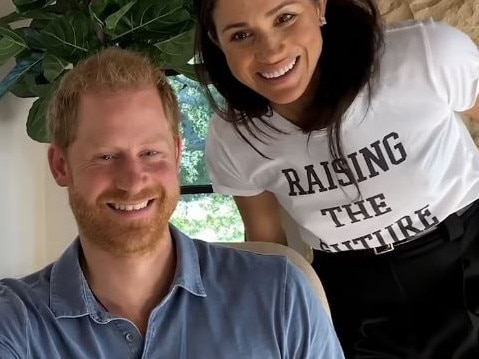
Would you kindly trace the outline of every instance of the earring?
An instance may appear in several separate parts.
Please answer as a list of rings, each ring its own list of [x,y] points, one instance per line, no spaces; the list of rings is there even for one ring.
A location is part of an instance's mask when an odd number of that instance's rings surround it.
[[[320,20],[320,26],[323,26],[327,24],[327,22],[325,16],[321,16],[319,22]]]

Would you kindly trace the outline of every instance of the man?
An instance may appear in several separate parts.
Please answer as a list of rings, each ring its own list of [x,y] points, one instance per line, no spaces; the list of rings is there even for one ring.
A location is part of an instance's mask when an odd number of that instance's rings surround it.
[[[0,359],[37,358],[42,359],[65,358],[230,358],[259,359],[278,358],[343,358],[342,353],[330,322],[314,292],[296,267],[281,256],[263,256],[192,240],[167,223],[179,199],[179,176],[181,145],[179,129],[180,116],[176,99],[162,72],[153,66],[147,58],[113,47],[85,60],[66,75],[52,99],[48,115],[52,142],[48,152],[50,169],[57,184],[67,188],[71,207],[78,225],[79,236],[58,260],[39,272],[19,280],[7,279],[0,281]]]

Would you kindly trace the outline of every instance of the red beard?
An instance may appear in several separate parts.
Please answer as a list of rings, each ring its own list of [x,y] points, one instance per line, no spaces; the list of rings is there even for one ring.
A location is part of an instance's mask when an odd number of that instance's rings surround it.
[[[106,251],[121,255],[128,255],[146,253],[152,251],[161,239],[163,233],[168,230],[168,222],[177,205],[179,198],[179,189],[168,194],[162,185],[158,185],[156,189],[146,189],[133,196],[124,191],[118,190],[105,193],[99,197],[96,205],[89,205],[73,187],[69,188],[69,196],[70,204],[78,226],[81,236],[92,244]],[[154,197],[154,203],[150,204],[155,206],[155,214],[147,219],[141,219],[134,221],[121,221],[121,217],[115,220],[109,211],[115,211],[105,203],[138,203]]]

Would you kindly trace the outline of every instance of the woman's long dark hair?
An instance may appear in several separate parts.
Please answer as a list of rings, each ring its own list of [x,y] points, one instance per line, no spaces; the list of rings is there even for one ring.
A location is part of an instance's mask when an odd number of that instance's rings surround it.
[[[339,159],[347,171],[349,167],[344,159],[340,133],[343,115],[361,90],[366,87],[370,97],[375,72],[379,70],[379,61],[383,44],[383,29],[380,14],[373,0],[328,0],[326,7],[327,24],[321,27],[323,42],[322,52],[318,63],[320,74],[319,84],[316,90],[315,107],[319,116],[301,119],[299,126],[308,134],[313,130],[326,129],[328,133],[330,151],[333,159]],[[245,129],[258,140],[257,130],[261,131],[252,119],[257,118],[270,127],[274,127],[261,118],[272,113],[268,100],[241,83],[232,75],[223,52],[212,40],[217,38],[212,16],[216,0],[195,0],[194,4],[197,18],[195,49],[200,62],[196,67],[197,75],[214,110],[226,120],[232,123],[235,129],[247,143],[254,147],[244,134],[241,128]],[[226,109],[222,108],[216,101],[208,88],[208,84],[212,84],[226,100]],[[315,4],[319,0],[312,0]]]

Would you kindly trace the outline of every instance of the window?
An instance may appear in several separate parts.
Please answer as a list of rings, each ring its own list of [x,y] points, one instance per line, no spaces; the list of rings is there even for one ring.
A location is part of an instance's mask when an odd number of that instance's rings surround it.
[[[205,140],[212,111],[197,82],[181,75],[169,77],[170,83],[177,93],[182,116],[183,152],[181,170],[182,196],[172,219],[172,223],[191,237],[211,241],[243,241],[244,233],[242,221],[232,197],[213,193],[207,172],[204,152]]]

